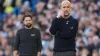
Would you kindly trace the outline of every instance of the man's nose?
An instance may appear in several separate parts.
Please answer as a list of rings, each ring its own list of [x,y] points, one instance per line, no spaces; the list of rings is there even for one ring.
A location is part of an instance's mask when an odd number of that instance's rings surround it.
[[[64,10],[68,10],[66,7]]]

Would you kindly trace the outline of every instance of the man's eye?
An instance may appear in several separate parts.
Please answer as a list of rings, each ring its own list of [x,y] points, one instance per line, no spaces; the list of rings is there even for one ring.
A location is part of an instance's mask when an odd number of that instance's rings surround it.
[[[65,8],[67,7],[62,7]]]
[[[66,7],[69,8],[69,6]]]
[[[62,7],[65,8],[71,8],[68,6],[66,7]]]

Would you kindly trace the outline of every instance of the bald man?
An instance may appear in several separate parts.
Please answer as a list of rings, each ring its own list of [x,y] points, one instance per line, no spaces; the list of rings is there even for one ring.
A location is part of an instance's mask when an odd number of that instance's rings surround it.
[[[78,20],[74,19],[71,15],[70,12],[71,14],[71,3],[68,1],[66,0],[62,2],[61,5],[61,13],[57,15],[58,16],[54,19],[53,20],[50,28],[50,32],[55,38],[54,45],[54,47],[53,52],[54,50],[53,56],[76,56],[75,43],[75,39],[78,28]]]

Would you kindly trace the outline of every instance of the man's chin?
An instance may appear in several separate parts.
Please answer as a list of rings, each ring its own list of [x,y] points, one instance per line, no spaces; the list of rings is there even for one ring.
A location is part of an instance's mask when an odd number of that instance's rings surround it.
[[[25,27],[29,28],[33,26],[31,25],[25,25]]]
[[[68,17],[69,15],[70,14],[66,14],[65,16],[64,14],[64,17]]]

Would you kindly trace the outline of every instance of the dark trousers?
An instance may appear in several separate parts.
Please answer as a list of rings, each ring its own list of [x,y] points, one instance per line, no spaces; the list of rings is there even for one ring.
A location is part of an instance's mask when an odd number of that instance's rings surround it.
[[[53,52],[53,56],[76,56],[76,52],[74,51],[68,51],[64,52]]]
[[[18,55],[21,56],[38,56],[36,55]]]
[[[18,55],[21,56],[35,56],[33,55]]]

